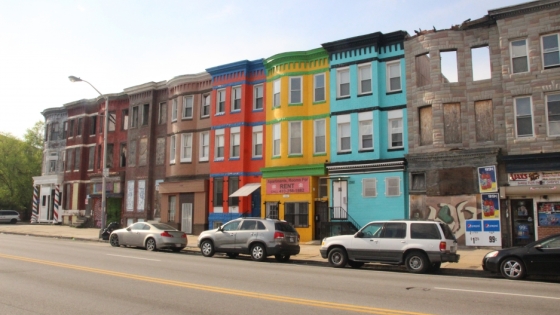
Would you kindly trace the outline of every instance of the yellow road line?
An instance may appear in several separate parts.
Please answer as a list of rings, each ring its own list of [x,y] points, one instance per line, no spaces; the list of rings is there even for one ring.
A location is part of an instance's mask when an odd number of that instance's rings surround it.
[[[285,296],[272,295],[255,292],[231,289],[170,280],[144,276],[82,266],[35,259],[26,257],[0,254],[0,257],[15,260],[51,266],[112,276],[134,280],[154,283],[179,287],[217,293],[260,299],[271,301],[332,309],[373,314],[394,315],[399,315],[403,314],[410,315],[425,315],[424,313],[420,313],[377,308],[330,302],[314,300],[303,299]]]

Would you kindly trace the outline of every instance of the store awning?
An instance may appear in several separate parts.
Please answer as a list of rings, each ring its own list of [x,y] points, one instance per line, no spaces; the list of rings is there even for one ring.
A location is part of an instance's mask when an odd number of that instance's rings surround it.
[[[245,185],[230,195],[229,197],[242,197],[250,195],[253,192],[259,188],[260,188],[261,184],[259,183],[250,183]]]

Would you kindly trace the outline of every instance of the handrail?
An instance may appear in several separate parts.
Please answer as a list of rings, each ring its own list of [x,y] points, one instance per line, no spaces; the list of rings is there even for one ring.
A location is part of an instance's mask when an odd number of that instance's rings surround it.
[[[329,207],[330,211],[330,217],[331,221],[334,220],[347,221],[349,222],[358,230],[362,227],[349,215],[347,210],[342,207]]]

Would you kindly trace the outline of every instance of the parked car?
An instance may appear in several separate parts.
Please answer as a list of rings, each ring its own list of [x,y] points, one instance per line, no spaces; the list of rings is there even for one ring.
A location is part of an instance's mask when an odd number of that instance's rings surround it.
[[[292,255],[297,255],[300,251],[299,241],[300,237],[296,230],[288,222],[278,220],[247,217],[245,218],[240,218],[230,221],[216,229],[204,231],[198,236],[198,246],[201,250],[202,255],[206,257],[211,257],[217,252],[226,253],[230,258],[234,258],[241,254],[249,254],[253,260],[260,261],[264,261],[267,256],[275,255],[276,260],[283,262],[288,261]]]
[[[505,278],[515,280],[524,278],[527,275],[555,275],[560,276],[560,234],[556,234],[544,238],[521,247],[516,247],[503,249],[490,252],[483,257],[482,265],[483,269],[495,273],[501,273]]]
[[[168,225],[160,223],[137,222],[125,228],[115,230],[110,234],[109,241],[112,246],[117,247],[124,245],[125,246],[132,246],[143,247],[150,251],[154,251],[160,249],[169,249],[177,253],[187,246],[187,234]]]
[[[14,210],[0,210],[0,222],[6,223],[10,223],[15,224],[19,221],[21,221],[20,215],[19,212],[18,212]]]
[[[399,265],[405,265],[410,272],[419,273],[438,270],[443,262],[458,262],[460,257],[456,252],[457,248],[457,242],[450,228],[444,223],[433,221],[411,221],[405,220],[395,221],[374,221],[369,223],[353,235],[342,235],[325,238],[322,243],[320,250],[321,256],[327,259],[331,266],[338,268],[344,267],[348,264],[351,268],[359,268],[368,262],[372,262]]]

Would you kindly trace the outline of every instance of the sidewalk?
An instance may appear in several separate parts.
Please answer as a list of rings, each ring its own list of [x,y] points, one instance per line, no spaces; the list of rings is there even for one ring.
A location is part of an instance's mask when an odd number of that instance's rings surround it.
[[[38,224],[19,223],[15,225],[9,224],[0,224],[0,234],[13,234],[35,236],[70,239],[86,241],[107,242],[98,239],[99,229],[83,228],[73,228],[69,226]],[[460,271],[482,271],[481,263],[485,254],[493,249],[464,248],[457,251],[461,255],[459,263],[443,263],[441,267],[443,272],[444,269]],[[300,244],[301,251],[298,255],[293,257],[294,260],[301,261],[305,261],[309,263],[319,263],[326,264],[327,261],[321,257],[319,250],[320,244],[316,241],[312,242]],[[183,251],[195,252],[199,253],[197,246],[197,235],[188,235],[188,245]]]

